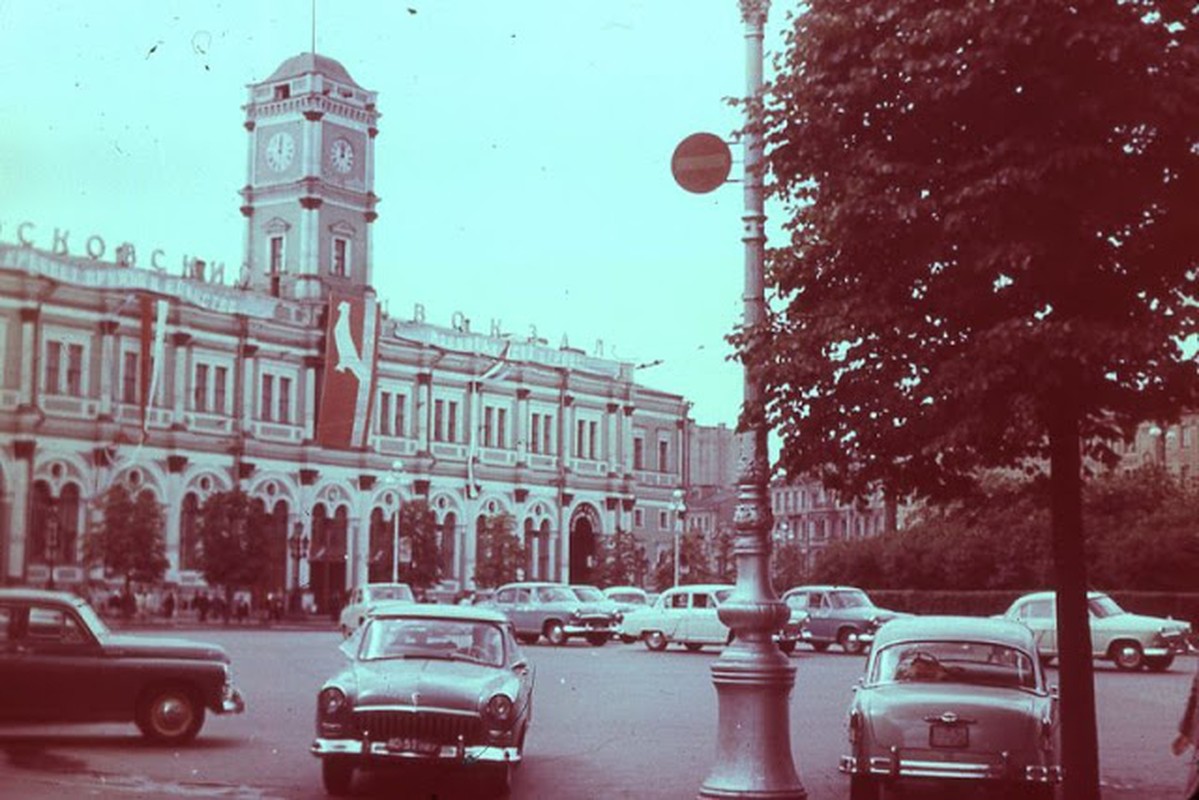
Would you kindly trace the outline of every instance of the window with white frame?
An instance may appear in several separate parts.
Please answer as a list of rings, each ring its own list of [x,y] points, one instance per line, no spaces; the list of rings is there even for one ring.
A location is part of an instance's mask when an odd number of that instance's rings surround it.
[[[49,395],[61,395],[75,397],[82,397],[86,395],[89,385],[89,369],[90,341],[87,334],[47,331],[43,344],[43,391]]]
[[[232,361],[220,361],[209,358],[194,358],[192,386],[192,407],[194,411],[204,413],[227,414],[229,406],[228,392],[229,388],[229,377],[232,366]]]
[[[261,375],[259,399],[259,416],[262,420],[290,424],[294,417],[293,402],[295,375],[263,370]]]
[[[283,235],[274,235],[269,237],[268,250],[268,261],[267,272],[270,274],[278,274],[284,272],[285,256],[285,252],[284,247],[285,239]]]
[[[555,452],[554,421],[554,414],[543,411],[532,411],[530,421],[530,442],[529,446],[530,452],[548,454]]]
[[[657,468],[659,472],[666,472],[670,471],[670,462],[669,464],[670,451],[669,440],[665,438],[659,438],[657,443],[658,449],[657,457],[658,455]]]
[[[140,354],[135,350],[126,350],[122,352],[121,371],[121,402],[127,404],[138,404],[140,400],[139,386],[140,382]]]
[[[634,511],[634,526],[637,528],[644,528],[644,510],[637,507]]]
[[[633,440],[633,469],[638,470],[645,470],[645,440],[644,435],[639,435],[635,434]]]
[[[447,398],[439,398],[434,400],[433,441],[454,443],[459,440],[458,431],[459,401]]]
[[[585,418],[576,420],[576,426],[575,457],[580,459],[597,460],[598,421],[593,419]]]
[[[658,528],[661,530],[670,530],[671,528],[669,518],[669,512],[662,510],[658,512]]]
[[[378,416],[376,428],[379,435],[401,437],[406,436],[407,400],[407,394],[393,390],[384,390],[379,393]]]
[[[482,430],[481,436],[483,446],[489,448],[497,448],[501,449],[507,447],[507,409],[503,406],[492,404],[486,404],[483,409]]]
[[[338,236],[334,236],[332,242],[331,274],[338,276],[347,276],[349,273],[349,268],[351,244],[349,239]]]

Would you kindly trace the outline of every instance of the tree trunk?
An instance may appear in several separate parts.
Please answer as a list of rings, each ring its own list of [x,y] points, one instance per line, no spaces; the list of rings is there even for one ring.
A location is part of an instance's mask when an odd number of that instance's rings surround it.
[[[1056,581],[1058,646],[1060,675],[1063,800],[1099,800],[1099,767],[1091,640],[1087,603],[1087,582],[1081,507],[1082,488],[1078,412],[1074,404],[1060,400],[1050,412],[1049,429],[1051,460],[1051,505],[1054,569]]]

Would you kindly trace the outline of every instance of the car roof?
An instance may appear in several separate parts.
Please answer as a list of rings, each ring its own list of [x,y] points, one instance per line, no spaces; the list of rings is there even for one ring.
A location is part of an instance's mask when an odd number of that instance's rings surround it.
[[[1013,602],[1013,604],[1026,601],[1049,599],[1055,599],[1056,595],[1056,590],[1044,590],[1023,595]],[[1087,591],[1087,598],[1092,599],[1098,597],[1106,596],[1104,592],[1093,590]]]
[[[399,601],[393,601],[378,605],[371,616],[375,618],[395,618],[450,619],[458,621],[474,621],[498,623],[508,623],[508,617],[501,612],[481,606],[463,605],[420,604]]]
[[[602,590],[606,593],[611,592],[635,592],[643,594],[648,593],[644,589],[634,586],[610,586]]]
[[[70,592],[21,587],[0,588],[0,600],[34,600],[45,601],[49,600],[74,604],[83,601],[80,597]]]
[[[496,588],[496,591],[508,588],[531,588],[550,587],[571,588],[568,584],[560,582],[546,581],[519,581],[505,584]]]
[[[803,585],[786,590],[785,594],[789,594],[801,591],[847,591],[845,590],[865,592],[859,587],[844,585]]]
[[[915,640],[978,641],[1014,646],[1029,650],[1035,646],[1031,630],[1021,623],[1009,620],[984,617],[945,615],[926,615],[920,616],[900,617],[887,622],[876,632],[873,646],[876,653],[892,643]]]
[[[696,591],[711,592],[725,590],[732,590],[736,587],[731,584],[719,584],[714,583],[710,584],[683,584],[663,590],[662,594],[674,591]]]

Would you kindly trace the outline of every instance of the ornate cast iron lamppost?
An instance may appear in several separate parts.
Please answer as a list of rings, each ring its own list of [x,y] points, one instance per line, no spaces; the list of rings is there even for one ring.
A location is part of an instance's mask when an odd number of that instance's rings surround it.
[[[717,759],[700,790],[700,798],[760,798],[804,800],[807,796],[794,765],[790,740],[789,703],[795,680],[795,667],[772,641],[772,634],[789,616],[785,605],[774,595],[769,570],[772,518],[767,495],[769,469],[763,386],[745,367],[743,416],[751,426],[752,453],[743,453],[734,521],[737,582],[734,592],[719,608],[719,618],[735,632],[735,639],[710,667],[718,699]],[[763,89],[763,36],[770,0],[739,0],[747,45],[747,112],[751,123],[744,136],[744,326],[752,330],[764,320],[764,282],[765,220],[762,183],[763,137],[755,119]]]
[[[309,544],[309,538],[303,534],[303,524],[296,521],[292,534],[288,539],[288,543],[292,560],[292,591],[289,610],[293,613],[297,613],[302,609],[300,582],[300,563],[307,555]]]

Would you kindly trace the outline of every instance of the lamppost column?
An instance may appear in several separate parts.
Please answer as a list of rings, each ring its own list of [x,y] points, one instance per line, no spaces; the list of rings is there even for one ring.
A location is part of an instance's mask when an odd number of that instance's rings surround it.
[[[734,631],[735,639],[710,666],[718,701],[717,759],[698,794],[705,798],[760,798],[804,800],[807,796],[794,765],[790,739],[789,707],[796,669],[773,642],[773,633],[788,617],[787,607],[774,595],[769,570],[772,518],[767,495],[768,460],[764,392],[760,382],[746,366],[743,387],[743,418],[753,449],[742,456],[734,521],[737,585],[718,611],[720,620]],[[753,332],[765,319],[764,272],[765,239],[761,164],[764,144],[759,127],[762,90],[763,38],[769,0],[739,0],[747,45],[747,112],[750,116],[744,136],[744,327]]]

